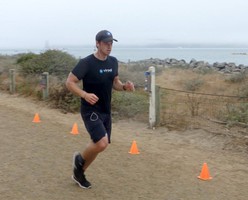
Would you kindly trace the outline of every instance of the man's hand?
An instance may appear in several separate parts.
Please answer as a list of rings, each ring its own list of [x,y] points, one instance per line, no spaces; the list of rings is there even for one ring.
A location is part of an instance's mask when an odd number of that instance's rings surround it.
[[[85,91],[84,99],[89,103],[92,105],[94,105],[99,99],[95,94],[91,93],[86,93]]]
[[[135,91],[135,89],[134,85],[131,81],[127,81],[123,86],[123,89],[127,91]]]

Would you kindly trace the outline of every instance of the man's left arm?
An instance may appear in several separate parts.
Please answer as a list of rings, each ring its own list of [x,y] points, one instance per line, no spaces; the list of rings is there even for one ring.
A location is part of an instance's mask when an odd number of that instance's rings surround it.
[[[116,76],[114,79],[113,83],[113,87],[115,90],[122,91],[135,91],[134,85],[131,81],[127,81],[124,85],[119,78],[119,76]]]

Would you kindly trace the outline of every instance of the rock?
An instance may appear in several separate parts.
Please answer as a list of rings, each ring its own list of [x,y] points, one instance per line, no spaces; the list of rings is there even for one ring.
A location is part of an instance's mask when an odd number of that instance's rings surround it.
[[[248,73],[248,66],[243,65],[241,64],[237,66],[235,63],[231,63],[221,62],[223,63],[216,62],[212,64],[212,65],[207,62],[203,61],[197,61],[196,59],[192,58],[188,64],[184,59],[178,60],[174,58],[167,58],[163,60],[161,59],[155,58],[151,58],[149,59],[133,62],[128,62],[130,63],[143,65],[148,66],[153,66],[172,67],[177,67],[188,68],[188,67],[193,69],[200,70],[212,69],[223,73],[235,73],[239,72],[242,73],[247,71]]]

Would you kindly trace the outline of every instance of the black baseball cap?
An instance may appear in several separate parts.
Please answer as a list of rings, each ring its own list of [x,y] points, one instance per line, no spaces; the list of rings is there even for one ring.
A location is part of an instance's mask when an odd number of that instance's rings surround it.
[[[113,41],[118,42],[118,40],[114,39],[112,33],[110,31],[106,30],[101,30],[103,31],[98,32],[96,36],[96,41],[111,42]]]

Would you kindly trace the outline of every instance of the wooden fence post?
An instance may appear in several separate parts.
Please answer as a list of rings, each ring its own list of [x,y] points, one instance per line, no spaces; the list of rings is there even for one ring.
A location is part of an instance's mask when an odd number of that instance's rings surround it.
[[[9,89],[11,94],[15,93],[16,86],[15,77],[15,70],[14,69],[10,69],[9,72],[9,76],[10,80]]]
[[[154,128],[156,123],[156,101],[155,97],[156,99],[155,92],[156,92],[155,89],[155,67],[151,66],[150,68],[149,66],[149,72],[150,78],[149,82],[150,88],[149,96],[150,101],[149,110],[149,120],[150,128]]]
[[[154,129],[156,125],[158,125],[160,117],[159,116],[159,112],[156,111],[159,111],[159,86],[158,88],[155,84],[155,67],[151,66],[148,71],[145,72],[145,92],[146,90],[149,94],[149,124],[150,128]]]
[[[156,103],[155,101],[156,107],[155,105],[156,109],[156,125],[159,125],[160,121],[160,86],[156,85],[155,93],[155,97]]]

